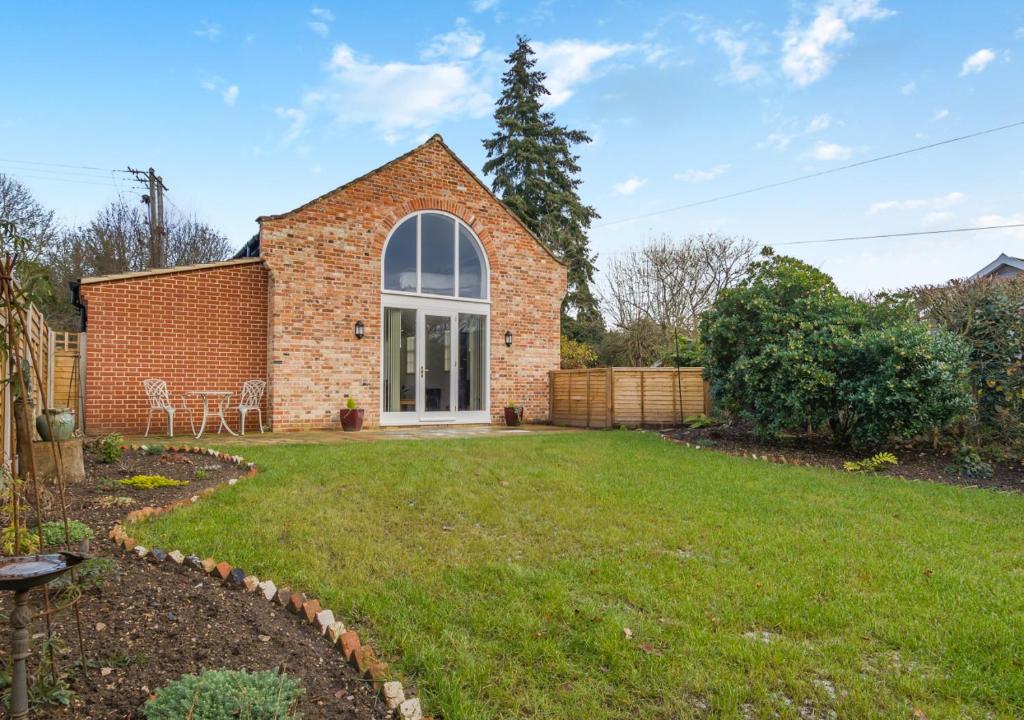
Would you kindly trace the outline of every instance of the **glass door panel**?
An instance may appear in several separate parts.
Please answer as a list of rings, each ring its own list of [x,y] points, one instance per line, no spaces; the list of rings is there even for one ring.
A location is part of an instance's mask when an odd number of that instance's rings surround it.
[[[484,411],[486,369],[486,342],[487,336],[486,315],[458,313],[459,326],[458,343],[458,411]]]
[[[424,314],[423,372],[423,413],[449,413],[453,411],[452,384],[453,375],[452,370],[453,357],[452,350],[452,317],[448,315],[436,315]]]
[[[394,412],[415,413],[418,366],[416,344],[417,311],[413,309],[384,308],[384,370],[383,374],[384,412]]]

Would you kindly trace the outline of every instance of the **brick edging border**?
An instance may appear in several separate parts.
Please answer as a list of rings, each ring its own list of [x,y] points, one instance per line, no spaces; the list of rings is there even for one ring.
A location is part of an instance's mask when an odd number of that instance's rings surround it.
[[[224,483],[205,488],[196,495],[158,507],[148,506],[130,512],[121,520],[117,520],[107,535],[118,547],[140,559],[147,559],[154,564],[169,563],[219,579],[226,585],[262,596],[267,601],[285,608],[302,618],[333,646],[337,648],[360,675],[370,680],[389,710],[397,710],[401,720],[430,720],[423,716],[419,697],[405,697],[405,690],[400,680],[388,680],[388,664],[379,660],[369,644],[363,645],[356,631],[346,628],[330,609],[322,608],[318,599],[286,587],[278,588],[273,581],[246,574],[242,569],[212,558],[202,559],[195,555],[185,555],[178,549],[168,552],[158,548],[147,549],[125,532],[124,525],[139,522],[191,505],[225,487],[236,485],[240,478],[233,478]],[[165,451],[207,455],[235,465],[244,470],[243,478],[254,477],[259,467],[240,456],[195,446],[165,446]],[[147,445],[121,445],[122,450],[145,450]]]

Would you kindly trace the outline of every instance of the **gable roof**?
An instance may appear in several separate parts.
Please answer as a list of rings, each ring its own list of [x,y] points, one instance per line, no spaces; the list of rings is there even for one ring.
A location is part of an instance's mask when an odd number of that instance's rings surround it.
[[[994,273],[1004,266],[1014,268],[1024,273],[1024,258],[1020,258],[1009,256],[1004,253],[999,255],[996,259],[974,274],[971,278],[980,278],[988,276]]]
[[[265,220],[274,220],[288,217],[303,210],[332,195],[367,179],[417,153],[435,143],[445,150],[486,193],[551,257],[562,266],[566,265],[522,220],[519,216],[508,207],[461,159],[444,141],[440,134],[435,133],[426,141],[403,154],[372,170],[313,199],[289,211],[283,213],[259,216],[255,220],[260,224]]]

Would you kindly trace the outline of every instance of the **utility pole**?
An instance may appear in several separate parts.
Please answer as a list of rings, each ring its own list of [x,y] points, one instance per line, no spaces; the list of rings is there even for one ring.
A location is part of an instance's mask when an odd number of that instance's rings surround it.
[[[128,171],[135,176],[137,181],[148,187],[148,193],[142,196],[142,201],[148,205],[150,235],[149,250],[149,267],[154,268],[164,267],[166,260],[166,227],[164,217],[163,195],[168,188],[164,185],[162,177],[157,175],[155,170],[151,167],[146,171],[139,170],[129,167]]]

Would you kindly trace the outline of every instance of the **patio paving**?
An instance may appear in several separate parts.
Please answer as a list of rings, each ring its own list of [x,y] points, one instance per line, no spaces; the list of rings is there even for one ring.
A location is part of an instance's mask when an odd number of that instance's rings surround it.
[[[148,437],[141,435],[125,435],[126,442],[133,444],[176,444],[200,446],[235,447],[268,444],[316,444],[350,442],[367,442],[383,440],[422,440],[460,438],[480,436],[523,435],[549,433],[583,432],[579,429],[536,424],[513,427],[493,424],[480,425],[408,427],[409,426],[374,429],[351,433],[339,430],[316,430],[273,433],[247,432],[246,436],[233,436],[226,433],[219,434],[208,432],[199,440],[187,433],[177,434],[173,438],[154,432]]]

